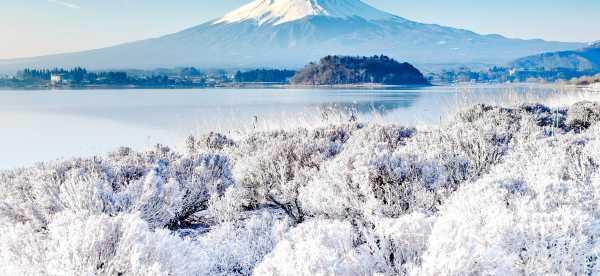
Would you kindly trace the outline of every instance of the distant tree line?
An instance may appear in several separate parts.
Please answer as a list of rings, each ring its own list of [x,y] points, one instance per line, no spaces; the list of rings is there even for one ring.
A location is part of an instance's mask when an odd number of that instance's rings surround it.
[[[24,69],[18,73],[18,77],[23,80],[36,80],[49,81],[52,74],[63,76],[75,82],[80,82],[84,80],[89,73],[83,68],[77,67],[75,68],[66,70],[64,69],[54,69],[50,70],[46,69]]]
[[[593,76],[586,76],[578,78],[573,78],[575,79],[570,80],[570,83],[578,85],[588,85],[596,83],[600,83],[600,74],[597,74]]]
[[[237,71],[234,77],[234,82],[249,82],[272,83],[287,83],[288,81],[296,72],[291,70],[264,69],[255,69],[257,70],[245,71],[246,72]]]
[[[319,63],[312,63],[296,73],[290,82],[294,84],[313,85],[361,84],[362,83],[373,83],[391,85],[416,84],[428,84],[422,73],[409,63],[400,63],[393,59],[383,55],[378,56],[366,57],[336,56],[327,56],[321,59]]]
[[[77,67],[72,69],[25,69],[19,72],[16,79],[12,80],[12,84],[19,84],[24,86],[45,83],[50,83],[51,76],[56,75],[60,77],[60,81],[59,85],[80,86],[91,86],[95,85],[114,86],[158,87],[179,87],[204,86],[204,78],[194,79],[195,76],[203,76],[199,70],[193,67],[183,68],[173,76],[169,76],[155,72],[147,73],[149,74],[130,75],[126,72],[112,71],[107,71],[91,72],[84,68]]]
[[[444,70],[440,72],[430,73],[426,76],[431,82],[438,83],[452,83],[469,82],[492,83],[517,82],[553,82],[563,80],[569,80],[586,76],[594,75],[598,71],[580,71],[566,68],[548,69],[541,68],[537,69],[505,68],[507,67],[493,67],[481,70],[474,70],[464,67],[453,70]]]
[[[17,74],[18,78],[25,81],[50,81],[52,75],[57,75],[61,77],[61,79],[74,84],[80,84],[85,82],[90,83],[97,83],[101,82],[115,84],[125,84],[131,81],[126,72],[89,72],[84,68],[77,67],[72,69],[54,69],[50,70],[46,69],[24,69]]]

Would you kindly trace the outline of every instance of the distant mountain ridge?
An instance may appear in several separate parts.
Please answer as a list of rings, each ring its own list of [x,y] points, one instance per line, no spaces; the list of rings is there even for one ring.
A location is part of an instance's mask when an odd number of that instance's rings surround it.
[[[150,69],[160,67],[183,67],[188,66],[220,68],[277,67],[297,68],[312,60],[332,54],[357,56],[385,54],[396,59],[418,64],[465,63],[506,63],[516,58],[544,52],[568,50],[584,47],[583,43],[550,42],[541,40],[529,40],[511,39],[498,35],[481,35],[470,31],[431,24],[418,23],[374,8],[359,0],[256,0],[222,17],[171,35],[95,50],[66,54],[0,61],[0,71],[15,70],[27,67],[72,67],[79,66],[91,69],[114,69],[127,68]]]
[[[600,71],[600,42],[596,42],[587,47],[578,50],[551,52],[534,55],[518,59],[510,63],[511,67],[527,69],[541,69],[545,70],[562,69],[566,69],[580,71]]]

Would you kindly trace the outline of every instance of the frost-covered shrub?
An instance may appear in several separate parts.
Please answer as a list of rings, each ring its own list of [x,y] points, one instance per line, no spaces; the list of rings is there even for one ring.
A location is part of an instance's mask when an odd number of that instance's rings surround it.
[[[565,157],[567,161],[562,169],[564,179],[577,181],[580,183],[589,183],[597,172],[599,171],[600,165],[600,143],[596,139],[592,140],[588,138],[580,138],[566,143],[565,148],[566,153]]]
[[[532,118],[535,124],[540,127],[555,127],[561,129],[565,129],[566,127],[567,112],[563,109],[558,108],[553,110],[546,106],[539,104],[525,104],[519,107],[528,115]]]
[[[2,274],[11,275],[42,275],[46,274],[46,268],[47,260],[45,255],[47,249],[45,245],[44,238],[45,234],[35,229],[35,226],[29,223],[2,224],[0,221],[0,265]]]
[[[287,232],[292,222],[283,214],[266,210],[246,214],[245,218],[236,221],[232,221],[221,224],[213,228],[207,233],[197,237],[197,241],[198,246],[196,250],[200,251],[203,256],[203,269],[201,275],[251,275],[253,269],[266,255],[270,253],[273,249],[283,237],[284,233]]]
[[[432,217],[419,213],[399,219],[393,219],[381,217],[375,217],[366,225],[362,225],[349,221],[318,219],[303,223],[288,232],[275,248],[254,270],[254,275],[407,275],[421,264],[420,257],[425,250],[427,234],[431,231]]]
[[[134,215],[120,215],[112,217],[105,215],[79,215],[68,212],[64,212],[57,216],[55,220],[49,224],[46,235],[37,235],[36,243],[21,249],[17,252],[13,252],[13,260],[3,260],[3,267],[14,268],[4,273],[23,271],[24,274],[37,273],[44,275],[187,275],[191,273],[203,271],[202,260],[191,241],[181,239],[164,230],[150,231],[146,223]],[[23,268],[21,261],[31,252],[42,253],[38,258],[45,261]],[[30,234],[21,237],[25,239],[31,238]],[[27,268],[28,272],[22,270]]]
[[[53,215],[66,209],[87,210],[98,212],[111,212],[115,207],[110,196],[112,189],[110,182],[109,165],[99,159],[76,159],[62,163],[42,165],[26,170],[18,170],[2,173],[1,178],[3,195],[0,199],[0,213],[4,218],[14,223],[23,223],[30,222],[38,228],[45,227],[51,220]]]
[[[586,173],[580,174],[574,167],[580,166],[581,157],[573,154],[573,144],[580,148],[579,137],[564,135],[556,141],[531,141],[514,150],[501,165],[475,183],[464,185],[443,205],[430,237],[427,251],[423,258],[423,265],[418,272],[424,274],[462,275],[467,274],[538,275],[594,275],[600,271],[599,254],[597,209],[599,174],[598,168],[584,165]],[[590,133],[588,138],[595,137],[588,145],[589,157],[594,160],[598,159],[597,143],[598,135]],[[565,171],[573,172],[576,177],[565,177]],[[590,177],[580,178],[581,174]]]
[[[596,124],[597,103],[580,103],[572,107],[553,109],[535,103],[514,107],[474,106],[434,129],[407,128],[390,124],[349,122],[314,129],[303,128],[287,131],[236,133],[235,139],[219,133],[187,138],[185,154],[160,145],[143,152],[121,148],[105,157],[83,158],[37,165],[33,167],[0,172],[0,266],[3,273],[13,275],[447,275],[592,275],[600,273],[598,216],[600,193],[600,125]]]
[[[591,126],[599,121],[600,121],[600,105],[596,102],[591,102],[583,101],[575,104],[569,109],[567,121],[567,125],[572,129],[576,131],[580,131],[588,129]]]
[[[273,205],[284,210],[295,222],[302,222],[305,218],[305,214],[298,200],[299,190],[320,170],[323,163],[337,155],[352,133],[363,126],[359,125],[343,125],[313,130],[299,130],[292,132],[278,132],[254,134],[240,143],[236,153],[234,174],[241,189],[246,189],[254,207],[262,204]]]
[[[367,216],[373,214],[382,214],[392,217],[398,217],[416,210],[436,211],[439,205],[464,182],[477,178],[486,173],[506,156],[519,133],[524,115],[521,109],[501,108],[481,105],[460,114],[457,119],[440,128],[425,133],[399,127],[370,125],[356,132],[346,143],[344,151],[334,158],[326,161],[318,176],[310,180],[306,187],[301,188],[300,201],[304,209],[313,216],[318,216],[342,218]]]
[[[220,133],[211,132],[208,134],[197,138],[193,136],[188,137],[187,142],[186,140],[186,145],[188,149],[191,153],[195,153],[199,150],[209,150],[218,151],[228,147],[233,147],[237,144],[231,139],[224,135]]]
[[[474,112],[478,114],[483,111],[485,115],[475,120],[471,115],[458,115],[465,123],[456,123],[450,126],[451,130],[442,131],[442,136],[444,140],[452,146],[457,147],[461,155],[464,155],[469,162],[469,171],[470,176],[478,176],[485,172],[492,166],[498,163],[504,155],[508,152],[510,144],[516,133],[520,130],[522,116],[518,110],[512,109],[493,107],[477,107],[465,113]]]
[[[344,150],[334,158],[327,160],[316,174],[305,186],[300,189],[299,198],[300,204],[310,216],[320,216],[328,218],[338,218],[342,219],[357,218],[373,212],[379,207],[375,195],[379,178],[373,174],[377,172],[377,160],[381,160],[381,165],[386,164],[385,155],[390,153],[395,149],[405,144],[408,139],[413,136],[416,130],[395,126],[369,125],[355,132],[344,146]],[[387,189],[383,185],[380,189]]]
[[[434,200],[435,196],[431,192],[435,189],[439,182],[440,174],[444,170],[439,165],[428,160],[423,160],[417,156],[403,155],[384,155],[370,162],[369,184],[374,196],[381,204],[381,212],[390,217],[396,217],[401,215],[412,209],[423,208],[429,208],[435,204]]]
[[[271,254],[266,257],[264,261],[259,264],[254,271],[254,275],[372,275],[382,271],[380,265],[366,246],[356,246],[355,244],[358,238],[358,234],[349,222],[330,220],[314,220],[300,225],[289,232],[283,240],[279,242]]]
[[[236,274],[249,275],[256,263],[269,253],[286,230],[289,224],[285,219],[263,212],[250,216],[247,220],[220,225],[201,237],[183,239],[166,229],[151,230],[146,222],[134,214],[122,214],[117,216],[80,214],[64,212],[57,215],[44,233],[38,233],[29,225],[14,225],[10,227],[0,227],[4,234],[0,238],[0,261],[2,265],[2,272],[11,275],[231,275]]]
[[[420,212],[414,212],[398,218],[372,217],[370,221],[374,231],[366,231],[370,236],[369,240],[371,249],[386,265],[388,275],[411,275],[421,266],[423,253],[427,250],[428,237],[431,233],[435,218],[432,214],[428,214]]]
[[[2,173],[3,188],[6,192],[0,200],[0,214],[15,223],[31,222],[38,227],[43,228],[51,221],[54,214],[64,211],[116,214],[122,212],[141,212],[141,216],[154,227],[173,227],[184,222],[195,212],[205,209],[211,196],[219,196],[233,183],[227,158],[219,155],[194,155],[187,157],[176,155],[162,147],[159,152],[153,151],[142,153],[134,153],[123,149],[112,155],[106,160],[98,158],[75,160],[42,165],[29,170],[19,170]]]

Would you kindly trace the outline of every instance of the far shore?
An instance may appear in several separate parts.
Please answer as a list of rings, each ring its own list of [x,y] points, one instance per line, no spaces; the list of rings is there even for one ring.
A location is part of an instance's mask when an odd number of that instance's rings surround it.
[[[227,83],[210,86],[146,86],[124,85],[109,85],[79,86],[49,86],[45,85],[37,86],[11,87],[0,87],[0,90],[71,90],[104,90],[108,89],[121,90],[168,89],[180,90],[193,89],[272,89],[389,89],[387,90],[421,87],[429,87],[434,85],[428,84],[391,85],[372,83],[350,84],[322,85],[300,85],[277,83]]]
[[[300,85],[277,83],[224,83],[208,86],[146,86],[124,85],[101,85],[79,86],[47,86],[49,85],[14,87],[6,87],[0,86],[0,91],[32,91],[37,90],[58,91],[81,90],[178,90],[231,89],[265,89],[298,90],[302,89],[309,90],[313,89],[318,90],[337,89],[350,90],[401,90],[409,88],[420,88],[440,86],[476,86],[487,85],[491,86],[504,85],[544,85],[564,87],[596,92],[600,90],[600,83],[585,86],[561,82],[549,83],[524,82],[506,83],[479,83],[465,82],[463,83],[435,83],[426,85],[422,84],[390,85],[375,83],[347,84],[327,85]]]
[[[397,88],[420,87],[426,87],[433,86],[430,84],[416,84],[394,85],[390,85],[375,83],[368,83],[346,84],[322,85],[304,85],[292,84],[270,83],[232,83],[229,85],[224,85],[217,88],[265,88],[288,89],[392,89]]]

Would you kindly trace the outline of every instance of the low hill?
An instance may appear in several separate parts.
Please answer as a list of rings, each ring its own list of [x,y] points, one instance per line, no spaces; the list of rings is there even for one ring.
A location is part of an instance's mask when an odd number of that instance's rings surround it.
[[[518,59],[510,63],[511,67],[529,69],[541,69],[548,70],[561,68],[562,69],[567,69],[579,71],[600,71],[600,42],[599,42],[578,50],[568,51],[550,52],[526,57]]]
[[[356,84],[373,83],[389,85],[424,85],[429,84],[421,72],[409,63],[400,63],[393,59],[383,56],[363,57],[335,56],[327,56],[321,59],[319,63],[311,63],[304,68],[300,70],[291,78],[290,83],[298,85],[327,85]]]

